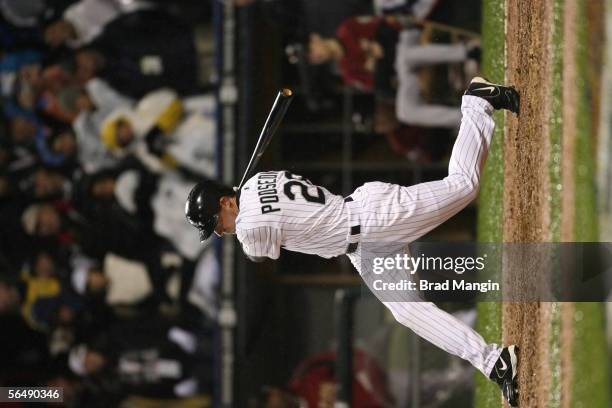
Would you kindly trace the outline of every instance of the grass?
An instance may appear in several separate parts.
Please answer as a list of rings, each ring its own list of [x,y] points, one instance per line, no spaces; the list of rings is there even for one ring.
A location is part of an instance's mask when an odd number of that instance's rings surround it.
[[[572,407],[579,408],[606,408],[610,406],[609,384],[607,364],[608,358],[604,328],[605,324],[605,317],[602,303],[584,302],[575,304],[574,323],[574,345],[573,356],[574,382],[572,386]]]
[[[586,0],[580,0],[577,26],[578,46],[576,58],[578,71],[578,81],[579,99],[577,103],[577,136],[575,156],[575,189],[576,193],[575,220],[575,240],[581,242],[598,241],[598,230],[595,181],[595,165],[592,154],[593,125],[591,121],[591,91],[588,81],[588,20],[586,16]],[[578,408],[585,407],[604,408],[610,405],[608,358],[606,345],[604,311],[602,303],[576,303],[574,318],[574,336],[573,358],[574,382],[572,386],[572,406]],[[579,375],[586,372],[589,375]]]
[[[562,112],[563,35],[563,8],[564,0],[553,0],[553,16],[552,61],[551,97],[549,129],[550,156],[549,165],[549,185],[550,231],[553,242],[560,242],[561,210],[561,199],[562,175],[561,171],[562,145],[561,141],[563,129]],[[557,408],[561,407],[561,315],[559,303],[553,303],[551,307],[551,322],[549,362],[552,372],[549,392],[548,407]],[[557,258],[552,262],[558,262]]]
[[[503,148],[504,116],[500,113],[495,113],[496,128],[489,154],[482,177],[478,213],[478,240],[485,243],[502,241],[503,164]],[[505,0],[482,0],[482,18],[483,64],[482,69],[485,76],[495,82],[503,82],[505,78],[505,35],[504,31],[505,13]],[[476,330],[489,342],[501,343],[501,302],[480,302],[477,307],[478,317],[476,324]],[[479,408],[500,407],[500,396],[499,389],[481,374],[477,372],[475,384],[475,407]],[[494,254],[489,254],[489,265]],[[491,271],[499,275],[500,271]]]
[[[564,0],[554,0],[553,5],[553,19],[552,58],[553,62],[551,88],[552,88],[551,101],[551,110],[549,126],[550,131],[550,135],[549,139],[551,156],[549,161],[550,205],[550,223],[552,242],[560,242],[561,208],[561,184],[562,176],[561,172],[562,146],[561,141],[563,129],[562,114],[562,83],[563,61],[563,6]]]

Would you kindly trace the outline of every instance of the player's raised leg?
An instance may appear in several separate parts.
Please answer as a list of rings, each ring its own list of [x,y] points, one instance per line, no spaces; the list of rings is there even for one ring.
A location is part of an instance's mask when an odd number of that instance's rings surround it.
[[[364,185],[353,194],[353,198],[362,201],[363,214],[360,214],[362,237],[375,242],[412,242],[446,221],[470,203],[477,195],[483,166],[488,153],[495,124],[491,114],[496,109],[506,109],[516,113],[519,108],[519,95],[515,89],[491,83],[477,76],[472,81],[462,100],[462,117],[460,129],[452,151],[448,169],[448,176],[441,180],[409,186],[401,186],[383,183],[373,183]]]

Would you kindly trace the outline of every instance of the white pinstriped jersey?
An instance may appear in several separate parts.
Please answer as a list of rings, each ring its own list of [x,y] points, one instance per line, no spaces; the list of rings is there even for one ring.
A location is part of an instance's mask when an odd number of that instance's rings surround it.
[[[266,257],[277,259],[280,253],[280,248],[329,258],[346,253],[347,245],[348,218],[343,197],[331,193],[323,187],[315,186],[302,177],[286,171],[270,171],[258,173],[246,182],[241,190],[239,200],[239,212],[236,222],[236,234],[246,254],[255,257]]]
[[[348,255],[355,268],[362,274],[372,273],[372,254],[361,248],[369,243],[385,242],[391,254],[403,243],[412,242],[442,223],[465,207],[477,194],[481,170],[485,160],[493,132],[492,106],[486,100],[473,96],[464,96],[462,104],[462,122],[450,159],[448,176],[441,180],[410,186],[403,186],[379,182],[367,183],[355,190],[350,202],[287,172],[267,172],[257,174],[247,182],[241,191],[236,229],[237,235],[247,255],[277,259],[281,248],[326,257],[331,257],[346,253],[352,226],[360,225],[359,247]],[[495,344],[487,344],[481,336],[471,328],[429,302],[398,295],[391,299],[380,299],[397,320],[425,339],[444,350],[467,360],[488,377],[502,349]]]

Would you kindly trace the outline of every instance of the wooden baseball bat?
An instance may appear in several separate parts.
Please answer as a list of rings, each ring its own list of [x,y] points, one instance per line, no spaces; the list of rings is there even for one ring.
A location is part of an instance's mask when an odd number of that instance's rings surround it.
[[[241,180],[238,186],[233,189],[238,191],[251,176],[261,157],[264,153],[287,111],[293,97],[293,92],[289,89],[283,88],[278,93],[266,120],[261,131],[255,148]]]

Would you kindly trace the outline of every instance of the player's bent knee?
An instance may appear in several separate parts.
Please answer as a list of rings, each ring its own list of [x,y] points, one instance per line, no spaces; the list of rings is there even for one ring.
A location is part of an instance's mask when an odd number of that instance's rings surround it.
[[[456,174],[450,175],[445,179],[450,184],[454,185],[453,191],[456,199],[462,201],[466,199],[473,200],[478,196],[480,186],[478,178],[471,178],[466,175],[460,174]]]
[[[462,195],[466,198],[472,200],[476,198],[478,194],[480,185],[479,184],[479,179],[476,177],[471,177],[465,174],[462,178],[462,183],[464,186],[462,190]]]
[[[476,181],[476,183],[469,183],[466,189],[466,197],[471,200],[470,201],[475,199],[478,195],[479,191],[479,185]]]

